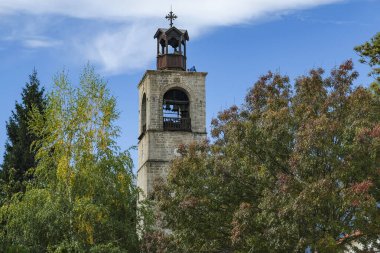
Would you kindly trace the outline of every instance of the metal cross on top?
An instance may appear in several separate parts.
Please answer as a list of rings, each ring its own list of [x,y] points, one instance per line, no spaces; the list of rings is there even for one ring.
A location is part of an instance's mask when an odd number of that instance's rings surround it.
[[[177,17],[172,11],[172,9],[167,16],[166,14],[166,17],[164,17],[170,21],[170,27],[174,26],[173,25],[173,19],[174,21]]]

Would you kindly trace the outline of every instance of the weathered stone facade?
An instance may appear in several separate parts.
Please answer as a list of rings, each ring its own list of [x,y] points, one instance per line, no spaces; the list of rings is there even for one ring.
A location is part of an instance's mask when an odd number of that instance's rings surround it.
[[[191,72],[171,70],[148,70],[143,77],[138,86],[139,92],[139,124],[140,134],[138,146],[138,165],[137,184],[144,191],[143,199],[152,192],[155,178],[160,177],[166,178],[170,161],[177,155],[176,150],[180,144],[187,144],[195,141],[199,141],[206,138],[206,125],[205,78],[208,73],[200,72]],[[164,129],[163,118],[163,98],[165,93],[172,89],[177,89],[185,92],[189,99],[190,105],[191,131],[169,131]]]

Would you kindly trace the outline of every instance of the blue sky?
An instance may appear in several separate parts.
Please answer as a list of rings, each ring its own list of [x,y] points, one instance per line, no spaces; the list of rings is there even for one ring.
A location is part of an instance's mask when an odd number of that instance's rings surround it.
[[[155,68],[155,43],[153,36],[158,27],[167,27],[169,23],[163,18],[173,4],[173,11],[180,17],[173,23],[179,28],[187,29],[190,36],[188,47],[188,66],[195,65],[198,71],[204,71],[209,73],[206,81],[207,127],[219,111],[233,104],[241,104],[248,89],[260,76],[270,70],[277,71],[289,75],[291,79],[307,73],[312,67],[322,67],[328,70],[348,59],[352,58],[360,75],[356,85],[368,85],[372,80],[365,75],[370,71],[368,67],[359,63],[353,47],[371,38],[375,33],[380,32],[380,0],[191,0],[166,0],[160,1],[152,0],[126,1],[118,0],[103,1],[99,0],[54,1],[40,0],[0,0],[0,145],[1,163],[6,139],[5,124],[14,108],[15,100],[20,101],[20,93],[28,79],[28,75],[36,68],[41,83],[47,90],[51,89],[54,75],[64,69],[68,70],[71,81],[75,84],[84,65],[88,62],[96,67],[97,72],[108,81],[110,91],[117,99],[120,118],[117,123],[123,131],[117,143],[124,149],[137,144],[138,130],[138,100],[137,85],[145,70]]]

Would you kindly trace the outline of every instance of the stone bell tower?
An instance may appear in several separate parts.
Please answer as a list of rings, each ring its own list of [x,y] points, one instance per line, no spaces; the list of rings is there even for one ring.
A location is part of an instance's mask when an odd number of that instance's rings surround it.
[[[138,85],[139,97],[139,120],[138,165],[137,184],[143,191],[143,198],[149,196],[152,191],[155,178],[160,177],[166,178],[170,162],[177,154],[178,145],[206,139],[206,131],[205,120],[206,116],[205,105],[205,79],[207,72],[186,71],[186,46],[189,39],[187,31],[175,27],[172,22],[176,17],[172,11],[166,17],[170,22],[170,28],[159,28],[153,37],[157,40],[157,70],[147,70]]]

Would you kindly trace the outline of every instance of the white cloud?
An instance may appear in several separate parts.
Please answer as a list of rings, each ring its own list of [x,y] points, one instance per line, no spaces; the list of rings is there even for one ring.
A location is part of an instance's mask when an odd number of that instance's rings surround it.
[[[60,45],[60,42],[58,41],[47,39],[35,38],[31,38],[29,39],[25,39],[23,42],[24,46],[30,48],[43,48],[54,47]]]
[[[96,27],[89,25],[85,27],[92,30],[84,33],[73,27],[74,34],[66,35],[65,46],[72,47],[68,51],[73,52],[73,56],[81,56],[84,62],[89,60],[102,66],[106,72],[117,73],[142,68],[152,61],[155,55],[154,48],[155,44],[152,38],[156,28],[160,26],[168,26],[163,17],[172,4],[175,12],[180,18],[174,22],[179,27],[188,29],[192,39],[208,29],[249,22],[288,11],[314,7],[319,5],[337,2],[342,0],[160,0],[80,0],[70,1],[58,0],[54,1],[38,0],[0,0],[0,17],[16,18],[20,15],[30,15],[38,17],[45,16],[52,19],[58,16],[92,22],[104,22],[102,26]],[[25,39],[24,45],[30,47],[45,47],[57,45],[56,38],[49,40]],[[46,34],[36,34],[36,36],[49,36]],[[49,29],[42,29],[48,34]],[[59,31],[59,26],[53,28]],[[65,25],[64,21],[59,25]]]
[[[152,33],[155,32],[149,25],[137,24],[130,24],[114,30],[102,32],[96,36],[94,40],[87,43],[83,52],[84,56],[87,56],[90,61],[103,65],[105,71],[109,73],[117,73],[123,70],[132,70],[145,67],[151,60],[155,53],[153,50],[154,43],[152,37]],[[77,50],[81,50],[80,45]]]

